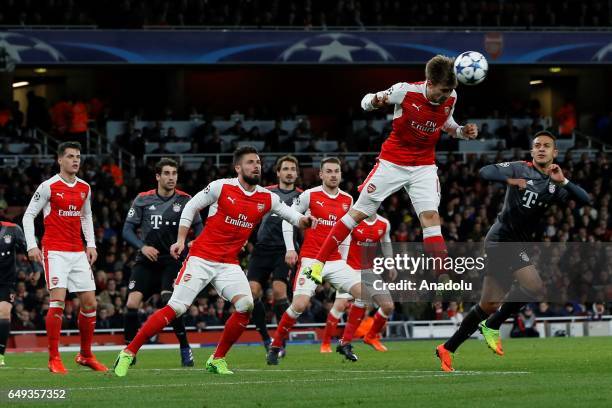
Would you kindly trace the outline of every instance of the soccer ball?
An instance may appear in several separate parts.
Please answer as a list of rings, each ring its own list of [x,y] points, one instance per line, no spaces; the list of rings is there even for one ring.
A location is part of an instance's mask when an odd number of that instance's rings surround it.
[[[454,65],[456,75],[459,82],[465,85],[476,85],[482,82],[486,77],[488,70],[488,62],[484,56],[480,53],[475,51],[466,51],[458,56],[455,60]]]

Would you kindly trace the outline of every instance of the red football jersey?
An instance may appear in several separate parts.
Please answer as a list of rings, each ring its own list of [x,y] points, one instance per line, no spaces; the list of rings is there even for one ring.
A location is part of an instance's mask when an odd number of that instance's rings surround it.
[[[348,265],[355,270],[371,269],[373,265],[373,259],[376,255],[378,244],[380,242],[390,242],[390,225],[388,220],[381,216],[377,215],[376,219],[372,222],[364,220],[357,225],[351,232],[351,240],[347,260]]]
[[[391,134],[383,144],[379,158],[398,165],[407,166],[414,166],[435,164],[435,147],[440,137],[442,130],[446,130],[451,123],[457,126],[452,117],[457,97],[456,91],[452,92],[449,98],[441,104],[436,104],[429,101],[426,96],[426,85],[424,81],[415,83],[400,83],[396,84],[383,93],[389,97],[389,103],[395,104]],[[370,100],[367,94],[362,103],[363,109],[370,110],[368,104]]]
[[[82,229],[88,247],[95,247],[95,240],[91,209],[91,190],[89,184],[78,178],[71,184],[63,180],[58,174],[41,183],[32,198],[24,215],[23,224],[29,250],[37,246],[34,231],[34,219],[42,209],[44,216],[44,234],[42,240],[42,246],[44,250],[51,251],[79,252],[84,250],[81,234]]]
[[[305,231],[303,244],[300,251],[300,257],[304,258],[315,258],[321,246],[337,221],[346,214],[352,205],[353,201],[352,197],[347,193],[341,190],[334,196],[330,195],[324,191],[322,186],[318,186],[307,190],[300,194],[295,200],[292,206],[299,212],[304,214],[308,213],[317,219],[317,223],[316,227]],[[336,250],[329,258],[328,261],[340,260],[342,255]]]
[[[302,216],[280,201],[278,195],[260,186],[251,192],[245,190],[240,184],[237,178],[217,180],[213,182],[189,201],[183,210],[180,225],[189,227],[198,211],[210,205],[207,221],[203,231],[193,242],[189,255],[216,262],[238,264],[238,254],[246,243],[255,226],[259,224],[264,216],[270,211],[297,225]]]

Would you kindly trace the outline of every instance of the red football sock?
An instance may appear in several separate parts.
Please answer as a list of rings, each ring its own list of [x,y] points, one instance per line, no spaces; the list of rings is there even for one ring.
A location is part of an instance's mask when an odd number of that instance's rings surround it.
[[[330,312],[328,315],[322,341],[324,343],[331,343],[331,339],[333,334],[336,332],[338,323],[339,323],[339,319],[337,318]]]
[[[250,312],[241,312],[235,311],[226,322],[222,335],[214,354],[214,358],[224,358],[227,353],[232,346],[240,337],[245,330],[250,320]]]
[[[282,317],[279,323],[271,345],[274,347],[282,347],[284,341],[288,336],[290,330],[296,323],[297,319],[291,317],[285,312]]]
[[[424,251],[426,255],[437,259],[441,259],[441,264],[442,268],[438,268],[437,265],[435,269],[436,274],[440,274],[450,272],[445,270],[444,265],[445,261],[448,256],[448,252],[446,244],[444,239],[442,235],[435,235],[424,238]],[[440,262],[436,261],[436,265]]]
[[[359,326],[365,314],[365,307],[358,306],[353,304],[349,313],[346,325],[343,334],[343,336],[341,340],[342,344],[350,343],[352,341],[355,332]]]
[[[375,313],[375,314],[373,323],[365,337],[376,337],[381,331],[386,323],[388,319],[382,315],[381,316],[380,310]]]
[[[61,307],[53,306],[49,308],[46,316],[45,323],[48,341],[49,358],[59,358],[59,342],[61,329],[63,318],[63,301],[51,301],[51,303],[61,304]]]
[[[81,310],[78,316],[78,326],[80,334],[81,344],[80,352],[83,357],[91,357],[92,355],[91,348],[94,332],[96,321],[96,309],[88,313],[82,310]]]
[[[326,262],[334,251],[337,251],[339,246],[346,238],[351,232],[352,228],[350,228],[340,219],[334,226],[328,235],[323,244],[320,248],[318,253],[316,259],[322,262]]]
[[[126,348],[135,355],[142,346],[148,339],[161,331],[176,318],[176,312],[169,306],[167,305],[156,312],[148,318],[148,319],[138,332],[134,338]]]

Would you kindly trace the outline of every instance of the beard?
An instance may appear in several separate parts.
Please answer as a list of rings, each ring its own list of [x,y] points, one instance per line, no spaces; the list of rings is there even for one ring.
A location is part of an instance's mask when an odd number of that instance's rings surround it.
[[[243,174],[242,176],[245,182],[246,182],[250,185],[255,185],[259,184],[260,180],[260,175],[258,175],[248,176]]]

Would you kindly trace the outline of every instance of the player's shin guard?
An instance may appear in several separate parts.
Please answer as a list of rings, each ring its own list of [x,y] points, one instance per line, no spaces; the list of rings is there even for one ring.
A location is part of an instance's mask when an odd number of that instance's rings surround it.
[[[519,312],[520,310],[526,303],[522,302],[507,302],[503,303],[501,307],[486,320],[486,326],[491,329],[498,330],[505,321],[510,317],[515,314]]]
[[[252,322],[256,327],[257,330],[260,334],[262,339],[265,343],[270,341],[270,337],[267,329],[265,312],[265,308],[264,304],[261,299],[257,299],[254,301],[254,305],[253,312],[251,318]]]
[[[273,310],[276,317],[278,323],[281,320],[283,315],[289,306],[290,304],[287,298],[282,298],[284,299],[279,299],[274,301],[274,303]]]
[[[273,347],[282,348],[284,342],[287,338],[291,329],[297,321],[297,319],[301,313],[298,313],[293,310],[291,306],[290,306],[283,315],[279,323],[271,345]]]
[[[92,356],[91,346],[93,338],[95,328],[96,320],[96,311],[95,309],[91,311],[80,310],[77,320],[80,334],[81,345],[80,352],[82,356],[87,358]]]
[[[381,331],[386,323],[388,318],[380,308],[375,312],[373,324],[368,332],[365,337],[370,337],[368,338],[376,337]]]
[[[9,334],[10,332],[10,320],[8,319],[0,319],[0,355],[4,355],[5,353],[7,343]]]
[[[138,313],[138,308],[127,308],[124,318],[124,335],[125,343],[128,344],[133,340],[138,330],[140,325]]]
[[[329,313],[327,317],[326,324],[322,340],[323,343],[327,344],[331,343],[331,338],[336,332],[338,323],[342,313],[338,312],[335,308],[332,308]]]
[[[359,326],[365,314],[365,306],[362,302],[355,301],[349,313],[346,325],[343,334],[341,341],[341,344],[346,344],[351,342],[354,336],[355,332]]]
[[[227,353],[232,346],[240,337],[244,331],[245,331],[250,319],[250,312],[243,312],[235,311],[227,321],[220,340],[214,354],[214,358],[224,358]]]
[[[148,319],[138,332],[135,337],[126,348],[128,350],[135,355],[142,346],[150,337],[162,331],[164,327],[172,322],[176,317],[176,313],[172,307],[166,305],[148,318]]]
[[[438,275],[449,272],[444,269],[444,265],[445,261],[448,256],[448,252],[446,244],[441,232],[441,226],[432,226],[430,227],[423,228],[423,240],[424,244],[423,246],[425,254],[429,257],[436,259],[435,263],[436,267],[434,272]]]
[[[481,321],[486,319],[489,316],[481,309],[479,305],[475,305],[470,310],[461,323],[460,327],[446,343],[444,343],[444,348],[449,351],[454,353],[458,347],[474,333],[478,329],[478,325]]]
[[[48,310],[45,321],[48,343],[49,357],[50,359],[59,358],[59,342],[62,323],[63,319],[64,301],[58,300],[51,300],[49,309]]]
[[[356,226],[357,224],[353,218],[347,213],[334,226],[328,235],[320,249],[316,257],[317,260],[321,262],[326,262],[330,255],[337,250],[339,246],[347,237]]]

